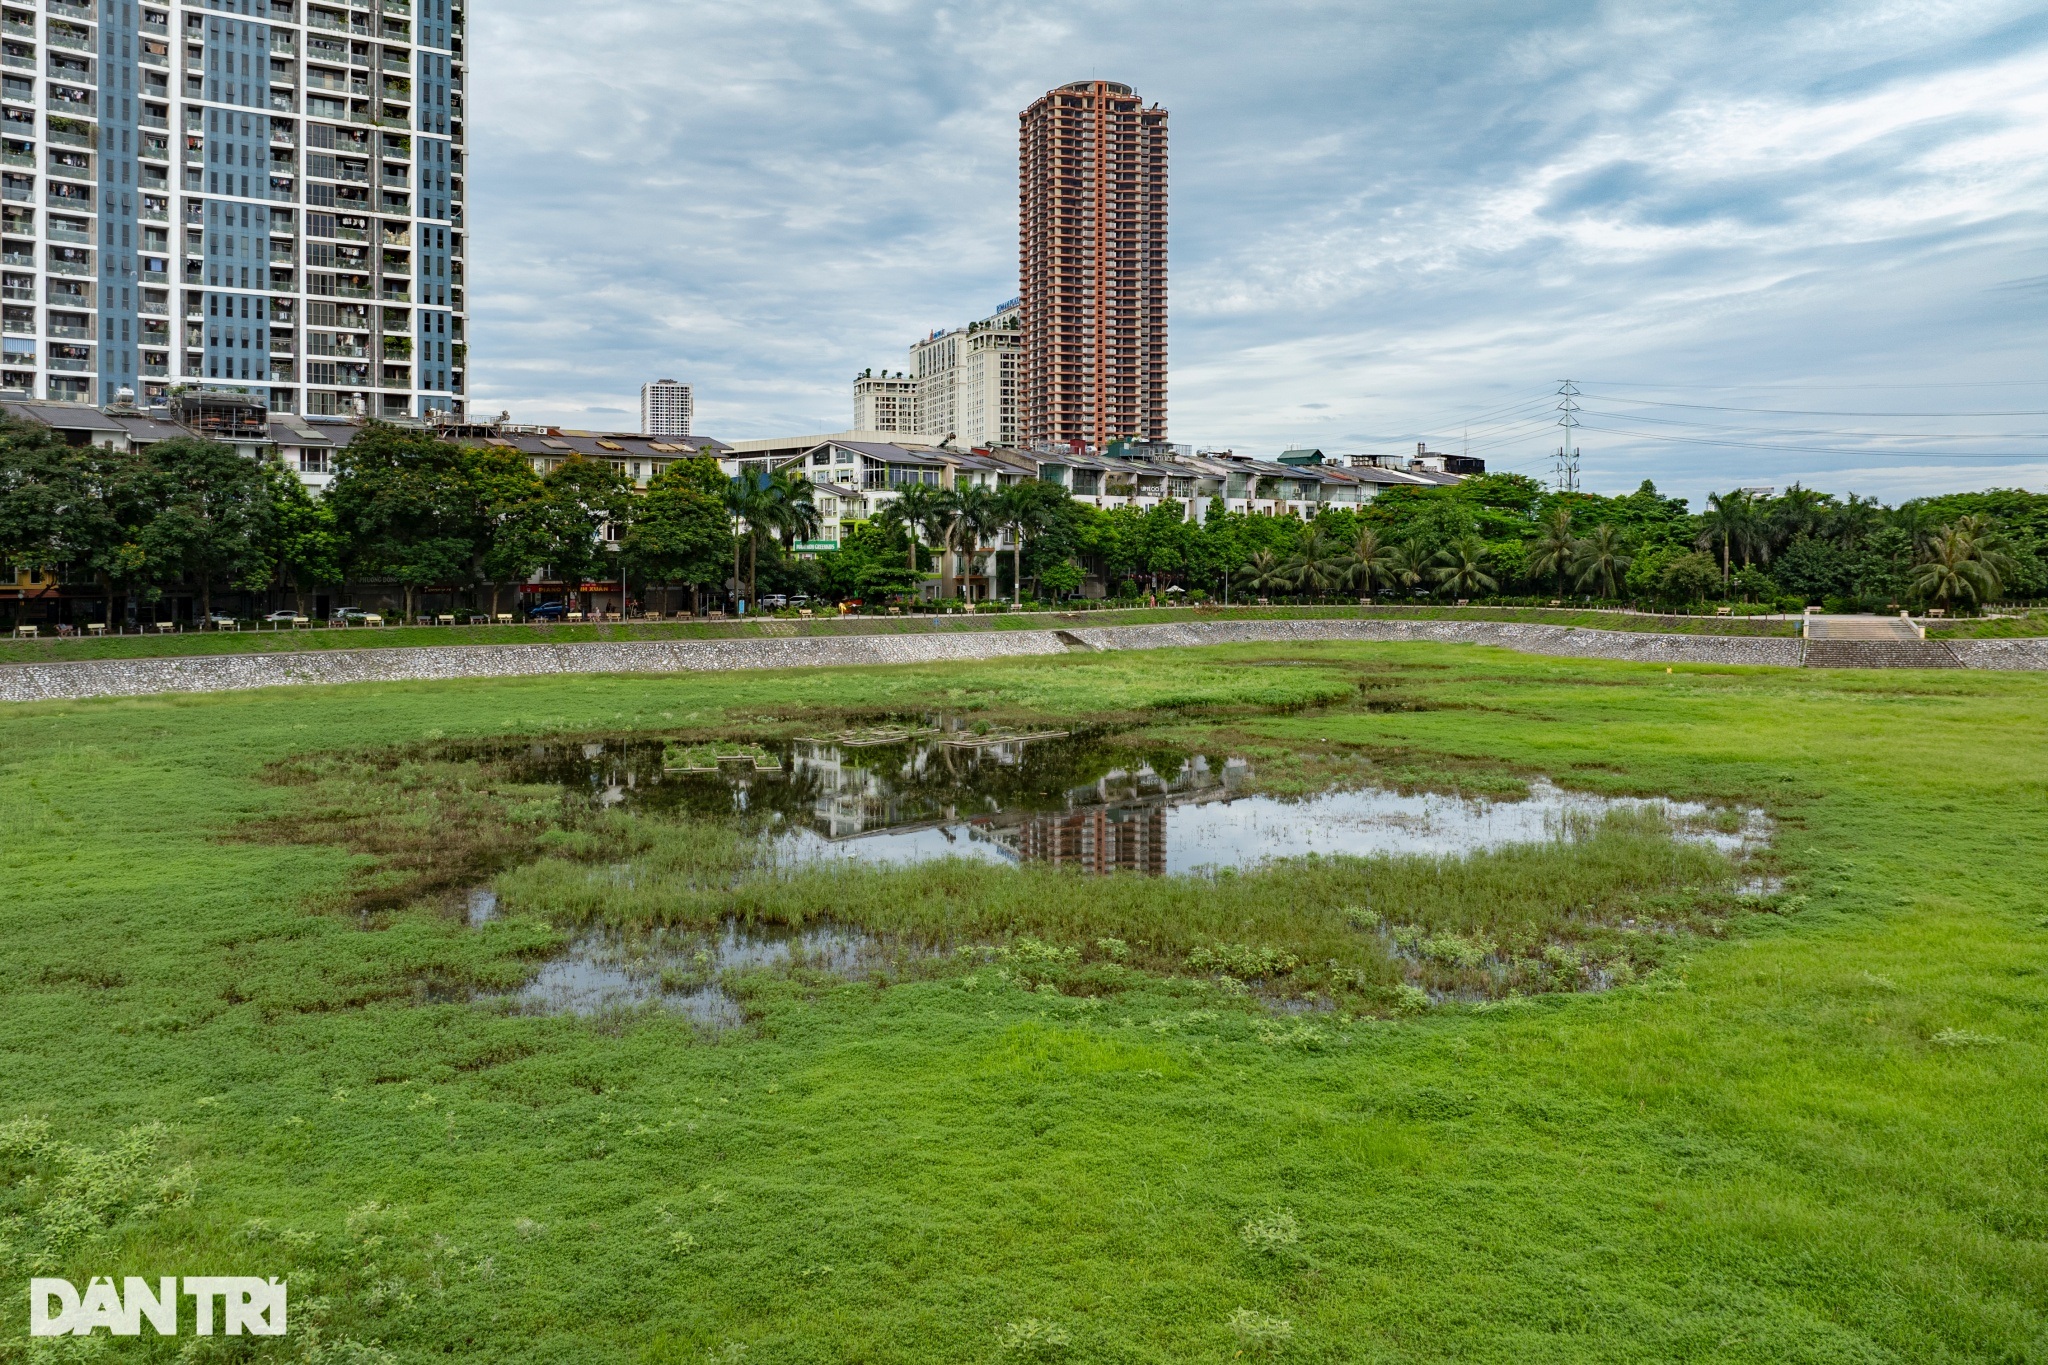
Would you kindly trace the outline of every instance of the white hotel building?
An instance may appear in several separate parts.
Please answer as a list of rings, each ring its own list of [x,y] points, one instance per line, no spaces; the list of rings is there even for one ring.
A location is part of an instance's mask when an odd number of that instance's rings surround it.
[[[128,388],[148,408],[178,384],[247,391],[278,414],[397,417],[463,409],[466,340],[463,277],[463,8],[446,0],[101,0],[96,4],[0,0],[0,195],[5,199],[0,276],[0,394],[104,405]]]

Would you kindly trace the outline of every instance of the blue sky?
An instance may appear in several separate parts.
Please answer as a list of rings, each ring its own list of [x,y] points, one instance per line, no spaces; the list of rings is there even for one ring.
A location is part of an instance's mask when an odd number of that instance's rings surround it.
[[[1290,445],[1390,451],[1419,440],[1548,477],[1557,380],[1583,388],[1582,482],[1612,492],[1651,477],[1669,493],[1803,481],[1895,499],[1950,488],[2048,484],[2048,12],[2036,4],[1874,0],[1838,5],[1323,4],[984,4],[490,0],[473,10],[469,198],[474,408],[598,429],[636,426],[639,382],[669,376],[695,385],[702,433],[729,438],[843,429],[851,420],[851,377],[865,365],[900,367],[914,337],[982,315],[1016,293],[1016,113],[1051,85],[1094,76],[1123,81],[1171,111],[1172,438],[1266,456]]]

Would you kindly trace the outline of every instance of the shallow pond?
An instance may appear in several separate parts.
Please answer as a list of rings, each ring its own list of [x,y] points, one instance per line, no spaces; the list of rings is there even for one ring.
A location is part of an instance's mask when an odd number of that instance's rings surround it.
[[[995,863],[1039,862],[1095,873],[1206,874],[1299,856],[1460,855],[1516,844],[1579,837],[1609,812],[1656,810],[1680,837],[1742,856],[1768,841],[1770,827],[1758,811],[1734,812],[1656,798],[1610,798],[1568,791],[1539,778],[1523,800],[1503,800],[1368,788],[1290,799],[1246,793],[1252,772],[1242,758],[1129,747],[1098,736],[1015,737],[923,728],[890,740],[886,731],[866,732],[849,742],[799,740],[725,756],[692,750],[688,769],[677,765],[674,747],[646,739],[513,746],[488,754],[524,782],[552,782],[591,804],[737,821],[761,836],[771,862],[784,866],[836,863],[902,865],[955,856]]]
[[[631,934],[608,928],[587,930],[572,941],[563,954],[545,963],[529,983],[504,998],[519,1012],[589,1016],[652,1006],[684,1015],[711,1029],[735,1028],[743,1021],[740,1007],[718,981],[724,971],[803,968],[854,981],[926,953],[856,930],[822,924],[800,930],[729,922],[717,933],[659,928]]]

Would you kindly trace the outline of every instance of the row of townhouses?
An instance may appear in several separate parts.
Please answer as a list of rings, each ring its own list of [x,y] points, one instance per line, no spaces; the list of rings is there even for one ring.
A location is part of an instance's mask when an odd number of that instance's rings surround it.
[[[812,482],[823,525],[818,539],[798,545],[801,552],[835,548],[846,525],[872,519],[905,485],[922,484],[944,489],[997,488],[1036,478],[1059,485],[1078,501],[1099,508],[1151,509],[1173,501],[1189,521],[1201,522],[1218,499],[1226,512],[1311,518],[1327,508],[1358,508],[1389,487],[1440,487],[1484,471],[1483,460],[1434,452],[1419,444],[1414,455],[1329,455],[1318,449],[1289,450],[1274,461],[1160,443],[1133,443],[1102,455],[1058,446],[956,448],[859,431],[817,437],[731,443],[714,450],[727,474],[758,476],[777,469],[803,473]]]

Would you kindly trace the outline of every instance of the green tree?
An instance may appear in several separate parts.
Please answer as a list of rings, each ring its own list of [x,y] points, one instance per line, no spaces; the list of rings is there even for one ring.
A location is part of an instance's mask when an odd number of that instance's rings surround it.
[[[275,543],[271,482],[263,466],[221,443],[186,436],[152,444],[146,454],[162,502],[137,537],[150,565],[161,575],[176,574],[198,583],[203,617],[213,615],[212,594],[216,584],[257,592],[268,582],[273,564],[267,552]]]
[[[963,579],[963,593],[971,602],[971,582],[985,545],[992,544],[1000,534],[1006,514],[1004,501],[998,490],[982,485],[971,485],[955,490],[953,501],[958,536],[963,549],[966,572]],[[989,597],[994,595],[994,574],[988,574]]]
[[[702,584],[718,581],[729,536],[725,511],[720,499],[706,487],[694,461],[676,461],[653,478],[638,502],[622,543],[623,558],[650,582],[687,584],[694,598],[700,598]]]
[[[1706,600],[1721,584],[1719,567],[1711,557],[1701,552],[1695,551],[1671,557],[1664,563],[1657,581],[1658,594],[1668,601],[1686,603]]]
[[[462,447],[430,435],[373,422],[361,429],[337,457],[336,475],[325,496],[346,546],[347,577],[396,580],[402,590],[404,617],[412,618],[416,593],[431,585],[468,583],[489,548],[472,478],[475,457]]]
[[[1554,577],[1559,597],[1564,595],[1566,577],[1571,568],[1577,542],[1569,507],[1556,507],[1543,518],[1528,553],[1527,568],[1532,577]]]
[[[272,558],[280,585],[288,585],[293,595],[295,611],[305,616],[307,590],[342,582],[346,547],[330,503],[313,499],[298,476],[276,464],[265,466],[269,484],[268,494],[274,507]]]
[[[1300,540],[1294,553],[1286,562],[1285,567],[1290,583],[1300,591],[1321,595],[1342,586],[1347,574],[1346,561],[1334,545],[1325,540],[1320,530],[1312,527]]]
[[[1611,523],[1594,527],[1590,533],[1576,542],[1572,562],[1573,583],[1580,589],[1593,589],[1596,596],[1611,600],[1621,596],[1621,586],[1630,563],[1625,536]]]
[[[1294,576],[1286,563],[1271,550],[1261,549],[1253,552],[1241,569],[1246,586],[1253,591],[1262,593],[1293,587]]]
[[[1437,553],[1431,575],[1443,591],[1454,597],[1468,598],[1495,591],[1498,585],[1496,579],[1484,572],[1484,563],[1487,550],[1485,542],[1475,533],[1460,537]]]
[[[1387,582],[1392,552],[1391,548],[1383,543],[1377,530],[1369,526],[1359,526],[1356,531],[1343,558],[1343,582],[1369,595],[1377,585]]]
[[[1945,609],[1952,609],[1959,603],[1974,605],[1996,595],[1998,588],[1996,576],[1979,556],[1977,548],[1967,532],[1951,525],[1936,533],[1911,576],[1912,590],[1925,600],[1940,602]]]
[[[542,478],[542,517],[549,564],[566,585],[571,603],[580,603],[581,585],[607,568],[620,536],[629,533],[635,498],[628,478],[608,462],[591,460],[572,454]]]

